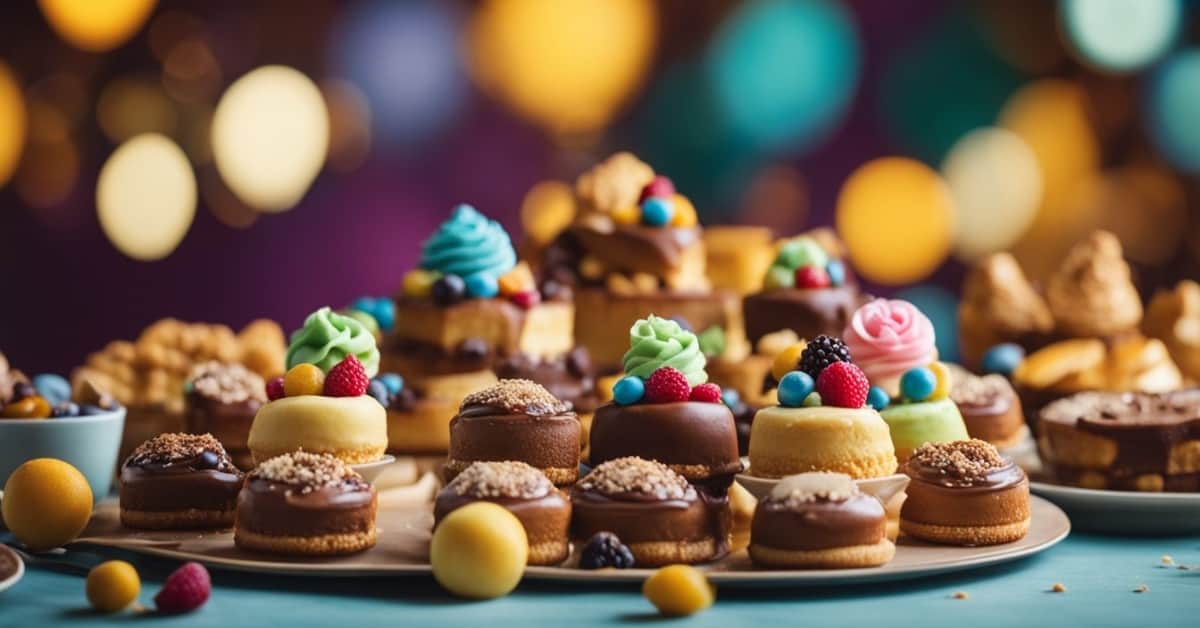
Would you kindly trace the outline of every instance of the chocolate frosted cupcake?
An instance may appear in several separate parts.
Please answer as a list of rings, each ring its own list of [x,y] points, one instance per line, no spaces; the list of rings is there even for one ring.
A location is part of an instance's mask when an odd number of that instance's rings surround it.
[[[758,503],[752,523],[749,553],[755,565],[777,568],[856,568],[879,566],[891,560],[895,552],[895,545],[886,538],[886,516],[883,504],[875,497],[861,492],[852,478],[844,474],[815,472],[784,477],[769,495]]]
[[[900,516],[900,532],[915,538],[936,543],[970,546],[991,545],[1013,542],[1024,537],[1030,525],[1029,484],[1026,475],[1019,467],[1001,456],[993,445],[978,439],[942,443],[929,443],[917,449],[901,470],[911,478]]]
[[[1189,389],[1170,393],[1080,393],[1049,404],[1040,412],[1038,430],[1040,452],[1044,461],[1060,482],[1086,488],[1145,491],[1200,492],[1200,389]]]
[[[249,431],[259,407],[266,402],[265,383],[262,377],[239,364],[232,364],[210,361],[194,367],[185,385],[186,391],[185,399],[187,407],[185,418],[188,431],[195,434],[211,433],[223,444],[232,460],[239,468],[248,469],[253,467],[253,459],[247,444]]]
[[[569,554],[569,528],[571,517],[571,504],[564,493],[558,490],[541,471],[523,462],[505,461],[501,462],[475,462],[455,477],[437,496],[434,509],[435,527],[447,515],[458,508],[477,501],[486,501],[498,504],[513,513],[525,528],[529,543],[528,565],[556,565],[562,563]]]
[[[198,435],[170,433],[157,436],[141,444],[123,464],[120,471],[120,518],[125,527],[145,529],[219,528],[233,525],[236,501],[244,479],[220,443],[210,434]]]
[[[523,461],[540,470],[556,485],[569,485],[577,479],[580,453],[580,422],[568,403],[558,399],[541,386],[528,380],[501,380],[498,384],[467,396],[463,401],[458,414],[450,421],[450,451],[445,467],[448,481],[476,461]]]
[[[640,566],[656,566],[675,563],[693,564],[717,559],[728,551],[731,517],[728,497],[714,497],[693,487],[686,479],[663,464],[634,457],[625,457],[600,464],[576,484],[571,493],[573,507],[572,538],[582,542],[599,532],[612,532],[627,545]]]
[[[952,376],[950,397],[958,407],[970,437],[987,441],[999,448],[1015,447],[1028,438],[1028,431],[1019,400],[1012,386],[1004,376],[994,374],[979,376],[957,367],[951,367]]]
[[[260,464],[249,474],[237,501],[237,518],[234,539],[238,548],[283,554],[318,556],[349,554],[367,549],[376,544],[377,491],[356,472],[333,455],[298,452],[274,457]]]

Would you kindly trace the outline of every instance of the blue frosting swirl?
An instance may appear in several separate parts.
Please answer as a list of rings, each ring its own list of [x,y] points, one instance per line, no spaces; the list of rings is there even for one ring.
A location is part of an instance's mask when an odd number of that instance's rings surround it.
[[[461,204],[455,208],[451,217],[423,244],[420,265],[423,269],[465,277],[478,273],[486,273],[497,278],[512,269],[516,263],[516,254],[508,234],[499,223],[486,217],[469,205]]]

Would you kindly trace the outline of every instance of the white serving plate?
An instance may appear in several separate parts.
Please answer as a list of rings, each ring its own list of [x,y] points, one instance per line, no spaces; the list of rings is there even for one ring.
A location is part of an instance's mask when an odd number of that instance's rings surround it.
[[[1061,507],[1070,517],[1072,523],[1078,530],[1115,534],[1142,535],[1200,535],[1200,493],[1157,493],[1087,489],[1036,481],[1031,483],[1031,490]]]

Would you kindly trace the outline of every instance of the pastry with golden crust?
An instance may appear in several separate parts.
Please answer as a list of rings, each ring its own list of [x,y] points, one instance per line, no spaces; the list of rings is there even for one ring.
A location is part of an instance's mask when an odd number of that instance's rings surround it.
[[[882,477],[896,473],[897,461],[888,426],[873,408],[844,408],[828,406],[796,407],[773,406],[759,410],[753,421],[749,446],[750,473],[758,477],[775,478],[813,471],[826,471],[846,474],[856,479]]]

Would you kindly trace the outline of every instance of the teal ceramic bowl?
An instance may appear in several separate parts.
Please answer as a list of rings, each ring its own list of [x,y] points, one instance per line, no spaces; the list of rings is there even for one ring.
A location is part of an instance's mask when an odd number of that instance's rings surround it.
[[[106,413],[88,416],[48,419],[0,419],[0,489],[14,470],[26,461],[38,458],[56,458],[67,462],[80,470],[86,478],[97,501],[107,496],[113,481],[125,417],[124,407]]]

